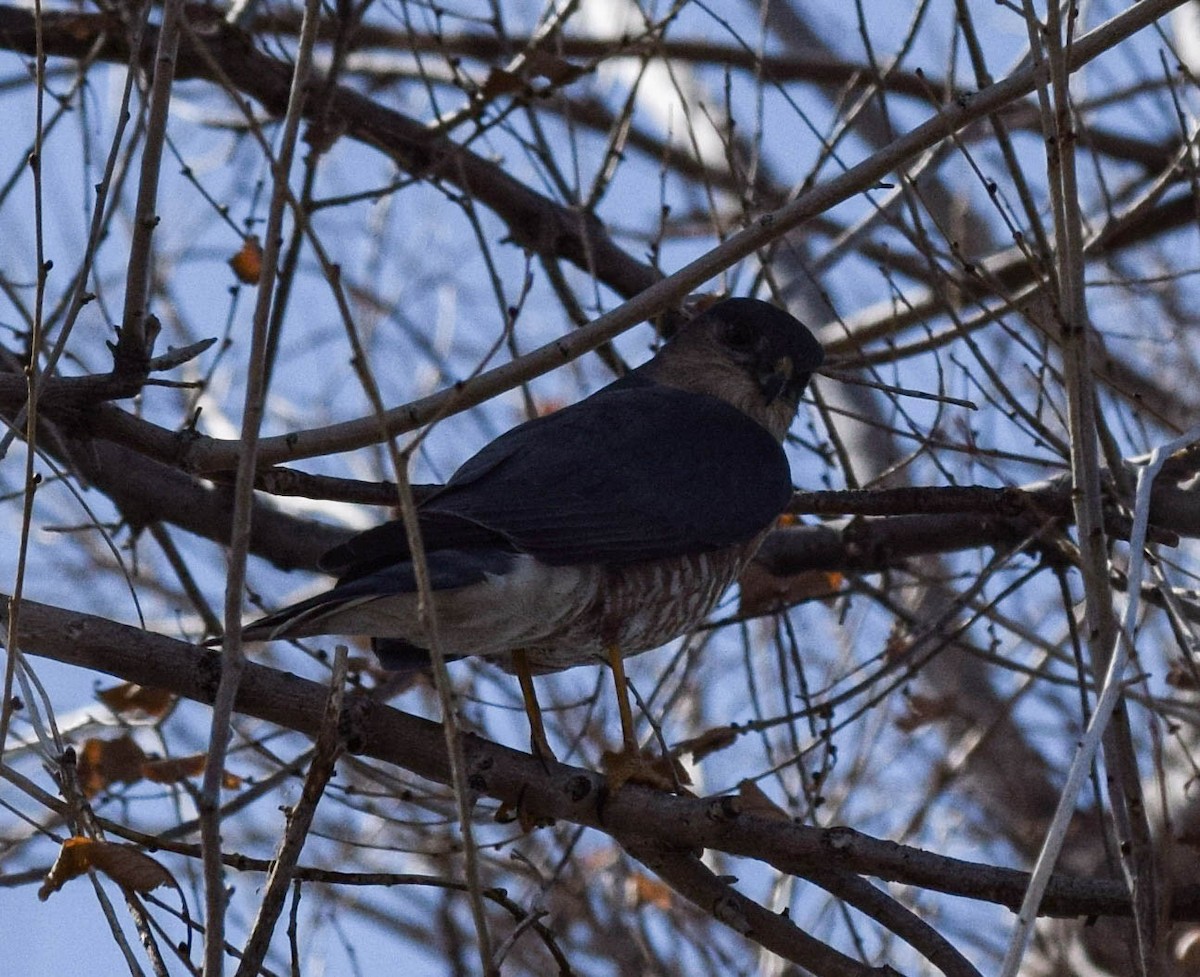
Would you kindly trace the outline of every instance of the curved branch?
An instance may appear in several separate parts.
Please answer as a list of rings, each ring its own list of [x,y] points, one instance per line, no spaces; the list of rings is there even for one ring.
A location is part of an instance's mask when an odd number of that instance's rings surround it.
[[[822,829],[765,817],[745,810],[739,797],[676,797],[631,784],[610,795],[600,774],[558,763],[544,764],[536,758],[468,733],[464,745],[471,785],[479,794],[542,816],[604,831],[615,838],[638,838],[668,850],[708,848],[762,861],[801,877],[834,867],[891,881],[1015,908],[1019,906],[1030,876],[1024,872],[942,856],[871,837],[845,827]],[[27,653],[98,671],[204,703],[211,703],[219,681],[222,660],[218,653],[101,618],[26,600],[21,604],[20,639]],[[356,693],[347,695],[344,725],[351,751],[394,764],[435,783],[449,784],[449,768],[441,726]],[[319,733],[328,691],[326,686],[274,669],[248,662],[238,693],[236,711],[315,737]],[[1045,916],[1130,916],[1130,900],[1121,881],[1055,875],[1039,910]],[[1200,885],[1178,886],[1169,902],[1173,920],[1200,921]],[[7,598],[0,594],[0,628],[7,621]]]
[[[1046,68],[1035,64],[1019,70],[968,99],[954,103],[872,155],[759,219],[664,280],[615,246],[596,222],[532,191],[498,166],[411,119],[386,109],[341,85],[330,90],[328,102],[306,106],[306,113],[327,110],[342,120],[347,134],[388,154],[407,171],[453,184],[505,220],[512,239],[531,250],[567,259],[631,300],[564,339],[548,344],[511,364],[488,371],[472,381],[386,413],[318,430],[263,439],[258,456],[266,464],[364,446],[414,429],[446,412],[468,407],[592,350],[631,326],[658,313],[699,285],[837,204],[871,188],[912,159],[973,122],[996,112],[1046,83]],[[226,24],[215,12],[204,13],[193,7],[193,28],[179,55],[176,77],[223,78],[276,114],[284,111],[291,76],[291,66],[254,49],[251,36]],[[41,28],[59,44],[49,52],[78,57],[86,52],[102,59],[128,60],[123,32],[107,15],[45,14]],[[1075,71],[1169,11],[1182,0],[1145,0],[1077,39],[1071,49],[1069,70]],[[233,468],[241,446],[235,441],[198,437],[166,445],[167,457],[198,471]],[[23,51],[33,50],[33,14],[0,6],[0,45]],[[840,328],[823,338],[833,354],[851,347]],[[147,56],[158,38],[155,30],[146,29]],[[106,436],[123,441],[111,427]]]
[[[672,889],[719,922],[756,943],[822,977],[899,977],[891,967],[872,967],[844,955],[804,932],[784,914],[772,913],[736,890],[727,879],[717,876],[693,854],[634,839],[618,838],[628,853],[665,881]]]

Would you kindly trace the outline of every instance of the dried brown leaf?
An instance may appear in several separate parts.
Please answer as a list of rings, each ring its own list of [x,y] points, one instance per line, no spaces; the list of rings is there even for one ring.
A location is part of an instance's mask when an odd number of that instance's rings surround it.
[[[884,652],[884,657],[887,662],[894,662],[906,656],[911,649],[913,644],[912,638],[906,625],[900,621],[895,621],[885,643]]]
[[[791,822],[792,818],[785,810],[769,798],[756,783],[750,780],[743,780],[739,785],[738,797],[740,801],[740,807],[743,812],[752,813],[775,820]]]
[[[188,756],[144,761],[142,767],[143,775],[148,780],[159,783],[176,783],[187,778],[201,775],[206,767],[208,757],[204,754],[196,754]],[[243,782],[242,778],[225,770],[222,783],[226,789],[239,789]]]
[[[228,261],[238,280],[245,284],[257,284],[261,278],[263,253],[260,240],[257,235],[249,235],[244,238],[242,248]]]
[[[156,719],[165,715],[175,700],[174,695],[166,690],[142,686],[134,683],[127,682],[98,692],[96,697],[118,715],[129,717],[141,717]]]
[[[170,873],[154,859],[130,846],[75,836],[63,843],[56,861],[47,874],[38,892],[39,899],[44,901],[67,882],[92,869],[102,872],[125,889],[143,893],[173,882]]]
[[[90,853],[91,839],[76,836],[65,840],[57,857],[38,891],[39,900],[44,901],[54,892],[61,888],[66,882],[84,873],[91,864]]]
[[[77,775],[80,787],[86,797],[90,799],[114,784],[136,782],[142,778],[142,766],[146,759],[145,753],[127,733],[116,739],[89,738],[77,754]]]
[[[209,761],[208,756],[202,753],[189,756],[172,756],[165,760],[146,760],[142,766],[142,773],[146,780],[151,780],[158,784],[177,784],[182,780],[202,774]],[[243,782],[237,774],[226,771],[220,785],[227,790],[238,790]]]
[[[142,768],[143,776],[148,780],[159,783],[176,783],[188,777],[201,775],[206,767],[207,757],[203,754],[195,754],[190,756],[162,759],[148,760],[143,763]]]
[[[627,897],[634,906],[652,905],[663,910],[669,910],[672,905],[672,894],[670,888],[660,881],[640,872],[634,872],[628,881],[627,890]]]
[[[130,846],[108,842],[95,842],[92,857],[94,865],[124,888],[143,893],[151,891],[159,886],[173,883],[172,875],[163,866],[150,856]]]
[[[480,90],[483,99],[491,100],[501,95],[518,93],[525,89],[525,83],[518,75],[504,69],[492,68]]]
[[[831,599],[836,596],[845,581],[840,573],[812,571],[785,576],[777,576],[757,562],[751,562],[743,571],[739,579],[740,604],[739,611],[744,616],[755,616],[783,609],[806,600],[817,599]]]
[[[525,64],[526,71],[530,77],[543,77],[556,86],[568,85],[586,73],[586,69],[547,52],[533,49],[527,56]]]

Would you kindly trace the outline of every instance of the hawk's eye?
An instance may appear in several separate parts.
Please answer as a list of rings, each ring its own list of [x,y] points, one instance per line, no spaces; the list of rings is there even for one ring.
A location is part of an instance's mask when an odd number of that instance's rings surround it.
[[[745,321],[735,320],[727,324],[724,333],[724,341],[731,350],[748,350],[752,348],[758,335],[758,330]]]

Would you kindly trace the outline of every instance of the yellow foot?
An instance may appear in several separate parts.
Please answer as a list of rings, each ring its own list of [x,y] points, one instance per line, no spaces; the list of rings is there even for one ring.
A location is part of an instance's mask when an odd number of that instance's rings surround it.
[[[529,809],[525,802],[525,790],[522,786],[515,803],[504,800],[494,816],[495,823],[504,824],[509,824],[515,821],[518,822],[523,832],[527,834],[538,828],[551,826],[556,822],[553,818],[535,813]]]
[[[544,733],[539,737],[535,732],[530,738],[530,752],[539,762],[545,772],[549,773],[552,765],[560,762],[545,737]]]
[[[685,789],[692,782],[678,760],[672,756],[656,755],[630,747],[619,751],[606,751],[602,758],[602,764],[609,789],[615,791],[627,783],[637,783],[672,793],[690,793]]]

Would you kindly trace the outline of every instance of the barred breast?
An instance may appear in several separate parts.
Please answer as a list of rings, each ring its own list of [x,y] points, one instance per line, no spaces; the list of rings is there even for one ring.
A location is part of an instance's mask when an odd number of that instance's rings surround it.
[[[594,599],[587,607],[556,634],[527,648],[530,665],[538,672],[559,670],[607,658],[607,650],[615,645],[625,657],[657,648],[702,623],[757,549],[761,537],[748,544],[716,551],[633,564],[602,571],[597,579]]]

